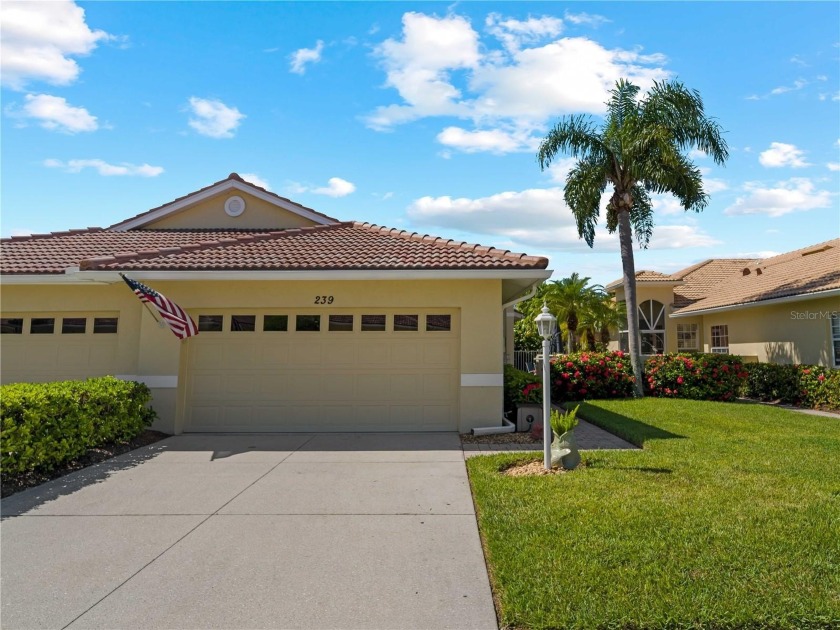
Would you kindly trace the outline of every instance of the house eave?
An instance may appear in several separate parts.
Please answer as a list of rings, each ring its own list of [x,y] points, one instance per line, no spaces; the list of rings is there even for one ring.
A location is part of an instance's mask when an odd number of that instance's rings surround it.
[[[704,309],[699,309],[688,312],[684,312],[678,311],[670,314],[669,317],[674,318],[684,318],[715,313],[724,312],[785,303],[807,301],[836,296],[840,296],[840,288],[826,290],[804,294],[799,294],[771,299],[754,301]]]

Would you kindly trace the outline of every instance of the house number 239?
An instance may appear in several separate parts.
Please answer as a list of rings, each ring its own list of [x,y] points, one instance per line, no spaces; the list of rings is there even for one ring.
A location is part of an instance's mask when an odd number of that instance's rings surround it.
[[[314,304],[319,305],[328,304],[332,304],[334,301],[334,296],[330,295],[321,295],[319,296],[315,296]]]

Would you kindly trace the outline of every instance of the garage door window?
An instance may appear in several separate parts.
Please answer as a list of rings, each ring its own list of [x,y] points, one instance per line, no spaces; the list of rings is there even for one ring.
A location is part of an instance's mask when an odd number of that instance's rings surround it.
[[[451,315],[427,315],[426,320],[426,332],[434,332],[451,331]]]
[[[296,326],[295,330],[298,332],[315,332],[320,331],[320,315],[296,315]]]
[[[418,325],[419,315],[394,315],[394,331],[418,331]]]
[[[264,315],[263,331],[270,332],[284,332],[288,330],[288,315]]]
[[[55,318],[32,318],[30,324],[30,334],[53,334],[55,330]]]
[[[2,318],[0,321],[0,334],[23,334],[23,318]]]
[[[63,318],[62,325],[62,334],[85,334],[86,330],[86,318]]]
[[[386,331],[386,316],[384,315],[362,315],[361,328],[362,331]]]
[[[223,315],[199,315],[198,327],[200,332],[221,332],[223,329]]]
[[[256,315],[232,315],[230,329],[235,332],[251,332],[255,331]]]
[[[118,330],[118,318],[94,318],[94,328],[93,330],[94,334],[115,334]]]
[[[329,331],[334,332],[338,331],[351,332],[353,331],[353,315],[329,315]]]

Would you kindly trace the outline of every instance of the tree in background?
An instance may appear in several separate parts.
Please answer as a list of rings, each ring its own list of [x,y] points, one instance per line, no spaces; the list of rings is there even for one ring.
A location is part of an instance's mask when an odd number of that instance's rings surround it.
[[[601,208],[601,198],[608,186],[612,186],[612,194],[606,207],[606,227],[611,234],[618,228],[631,360],[635,379],[636,396],[643,396],[643,366],[640,345],[632,238],[634,233],[640,246],[646,249],[653,232],[653,212],[650,194],[672,193],[686,210],[701,211],[708,203],[699,168],[688,158],[687,152],[693,148],[701,150],[721,166],[728,157],[728,149],[719,124],[705,115],[701,97],[697,91],[687,89],[678,81],[658,82],[641,98],[639,86],[622,79],[617,82],[606,105],[607,110],[600,128],[589,116],[575,115],[564,118],[550,131],[540,146],[537,156],[541,169],[545,169],[558,154],[568,154],[579,159],[565,181],[564,199],[575,218],[579,235],[592,247]]]

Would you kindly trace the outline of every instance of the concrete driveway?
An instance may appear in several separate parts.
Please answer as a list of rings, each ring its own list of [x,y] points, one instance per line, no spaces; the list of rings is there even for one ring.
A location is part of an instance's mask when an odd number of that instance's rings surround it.
[[[43,628],[318,628],[497,628],[496,620],[458,434],[438,434],[196,435],[174,437],[2,500],[2,628]]]

